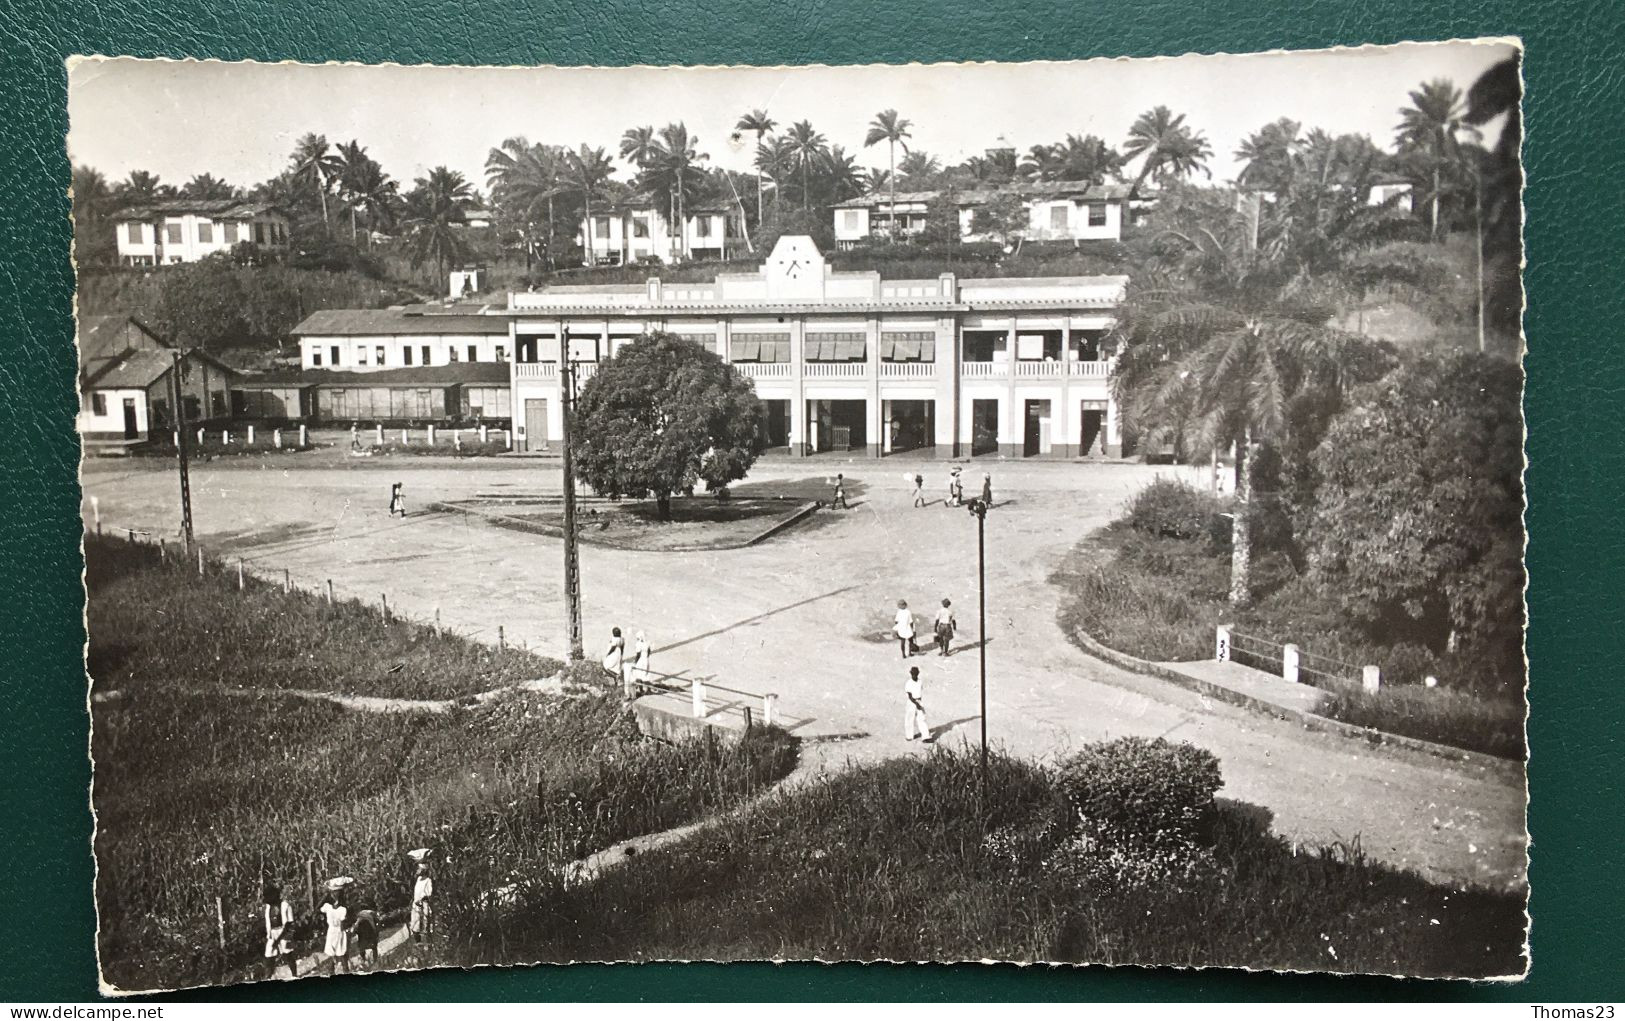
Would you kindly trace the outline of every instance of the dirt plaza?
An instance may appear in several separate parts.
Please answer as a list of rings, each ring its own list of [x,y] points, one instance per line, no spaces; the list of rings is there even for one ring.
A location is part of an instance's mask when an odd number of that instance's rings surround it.
[[[966,467],[969,491],[991,470],[997,506],[987,519],[987,635],[977,634],[976,523],[963,509],[944,508],[948,465],[895,459],[761,461],[740,489],[799,496],[832,490],[836,472],[845,473],[850,511],[820,513],[756,547],[706,552],[645,552],[582,546],[585,654],[597,657],[615,626],[648,634],[656,675],[681,683],[694,678],[752,694],[778,693],[782,714],[808,744],[803,769],[835,769],[846,761],[930,753],[901,737],[902,691],[909,664],[921,667],[930,727],[943,744],[979,739],[977,642],[987,642],[989,738],[1012,752],[1048,759],[1092,740],[1131,734],[1190,741],[1219,755],[1226,783],[1221,795],[1268,808],[1275,832],[1307,846],[1357,841],[1366,855],[1440,879],[1497,885],[1522,881],[1525,861],[1524,774],[1358,742],[1239,709],[1094,659],[1073,646],[1056,622],[1060,591],[1046,580],[1084,535],[1118,516],[1131,495],[1157,475],[1187,471],[1118,463],[977,463]],[[192,490],[197,536],[208,552],[312,590],[331,579],[340,596],[376,601],[386,593],[392,610],[495,643],[500,626],[505,640],[555,655],[563,652],[562,553],[559,538],[492,527],[463,515],[420,512],[435,501],[558,493],[558,463],[509,457],[466,462],[397,458],[348,462],[320,454],[216,461],[193,467]],[[168,462],[88,461],[83,474],[87,518],[94,495],[104,528],[134,528],[173,538],[178,520],[176,475]],[[886,631],[898,599],[907,599],[924,626],[943,597],[952,598],[961,628],[955,656],[904,659]],[[387,511],[391,482],[403,482],[411,514],[392,520]],[[929,507],[913,508],[907,477],[924,473]]]

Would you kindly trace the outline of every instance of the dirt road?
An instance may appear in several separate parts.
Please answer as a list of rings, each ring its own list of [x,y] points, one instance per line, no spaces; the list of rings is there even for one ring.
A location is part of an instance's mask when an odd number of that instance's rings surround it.
[[[698,676],[738,690],[780,693],[782,710],[806,737],[846,735],[815,747],[824,765],[926,752],[902,740],[902,688],[908,664],[922,667],[931,725],[948,744],[979,735],[975,521],[962,509],[912,508],[904,477],[922,469],[933,499],[947,488],[945,464],[766,460],[748,482],[767,491],[819,486],[844,471],[852,510],[826,513],[760,547],[709,553],[646,553],[583,547],[582,568],[588,657],[601,653],[612,625],[648,633],[656,672],[680,680]],[[991,465],[999,504],[987,523],[989,730],[994,742],[1022,755],[1057,756],[1085,741],[1131,734],[1188,740],[1221,758],[1226,796],[1269,808],[1276,832],[1306,845],[1358,840],[1368,855],[1442,879],[1500,884],[1522,881],[1525,861],[1525,787],[1521,771],[1478,768],[1312,732],[1224,705],[1090,658],[1066,641],[1056,622],[1059,592],[1045,580],[1080,537],[1119,514],[1127,498],[1163,469],[1113,464],[1004,464]],[[410,507],[481,494],[553,493],[559,486],[557,463],[510,459],[458,463],[401,458],[350,462],[287,455],[274,459],[243,458],[197,466],[192,478],[197,533],[207,548],[313,589],[331,577],[340,594],[375,600],[386,591],[392,607],[492,641],[500,624],[509,640],[557,654],[562,650],[561,543],[555,538],[496,529],[453,515],[386,516],[390,482],[404,482]],[[107,524],[174,532],[178,490],[171,465],[110,460],[88,464],[84,481]],[[961,627],[959,655],[902,660],[896,642],[883,637],[898,599],[907,599],[925,626],[942,597],[952,598]]]

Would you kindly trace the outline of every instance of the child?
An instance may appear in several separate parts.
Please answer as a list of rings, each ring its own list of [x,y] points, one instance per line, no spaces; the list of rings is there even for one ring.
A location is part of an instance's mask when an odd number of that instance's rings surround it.
[[[991,477],[990,473],[984,472],[982,478],[981,497],[984,507],[989,508],[993,507],[993,501]]]
[[[297,959],[293,952],[289,929],[293,920],[293,909],[276,883],[266,883],[262,895],[266,938],[263,957],[270,963],[270,974],[274,975],[278,961],[285,963],[289,969],[290,977],[297,977]]]
[[[430,934],[432,922],[432,899],[434,891],[433,881],[427,862],[420,862],[417,869],[417,876],[413,889],[409,923],[409,928],[414,941],[420,941]]]
[[[923,494],[924,481],[923,474],[916,473],[912,478],[913,489],[912,493],[913,497],[913,506],[916,508],[922,508],[926,506],[926,501]]]
[[[326,920],[327,926],[324,951],[331,961],[333,972],[343,969],[347,970],[346,961],[349,948],[347,923],[348,911],[345,905],[343,891],[331,893],[320,909]]]
[[[950,653],[950,644],[956,630],[957,625],[951,606],[951,600],[944,598],[941,604],[941,608],[936,615],[934,625],[934,632],[940,656],[947,657]]]
[[[849,509],[844,490],[844,475],[838,473],[835,485],[834,494],[832,502],[832,508]]]

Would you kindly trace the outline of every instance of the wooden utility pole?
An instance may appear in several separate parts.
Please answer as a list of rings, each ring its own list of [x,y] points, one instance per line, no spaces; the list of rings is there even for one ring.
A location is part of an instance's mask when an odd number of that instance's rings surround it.
[[[979,644],[980,668],[980,720],[981,738],[980,761],[981,801],[984,817],[986,811],[988,791],[987,689],[987,645],[985,567],[985,520],[989,507],[981,498],[975,498],[968,504],[968,510],[978,520]]]
[[[561,392],[563,409],[563,482],[564,582],[567,611],[567,648],[569,661],[577,662],[583,659],[579,563],[577,539],[571,424],[575,394],[574,360],[571,356],[569,330],[564,328],[561,339]]]
[[[174,397],[174,414],[179,474],[181,515],[181,529],[188,553],[193,549],[193,522],[189,483],[189,469],[187,447],[187,424],[185,419],[181,376],[185,355],[179,348],[173,351],[172,380],[172,390]]]

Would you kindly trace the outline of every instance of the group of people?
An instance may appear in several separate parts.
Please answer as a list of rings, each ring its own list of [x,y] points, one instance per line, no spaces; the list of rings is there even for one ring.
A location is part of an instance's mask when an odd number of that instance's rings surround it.
[[[944,501],[944,507],[961,507],[965,505],[965,490],[963,469],[957,465],[950,469],[948,483],[948,495]],[[914,508],[922,508],[928,505],[924,492],[925,480],[923,473],[916,473],[909,478]],[[986,507],[993,507],[993,497],[991,476],[990,472],[982,472],[980,497]]]
[[[918,739],[926,743],[933,743],[923,702],[923,688],[919,667],[911,665],[905,687],[904,726],[904,740],[912,741]],[[906,659],[920,654],[916,619],[906,600],[899,600],[894,618],[893,632],[898,640],[902,658]],[[940,658],[951,656],[951,645],[957,631],[957,622],[950,599],[944,597],[932,621],[932,635]]]
[[[318,910],[325,922],[325,935],[322,950],[334,972],[348,970],[351,953],[357,953],[363,965],[377,963],[381,924],[376,911],[370,906],[351,911],[348,879],[330,881]],[[267,977],[274,976],[279,966],[285,966],[290,977],[298,977],[299,953],[295,930],[299,918],[279,884],[267,881],[262,890],[262,914],[265,931],[264,957],[269,969]],[[408,925],[413,941],[422,941],[432,930],[434,884],[429,865],[419,860],[413,885]]]
[[[622,684],[625,697],[632,698],[649,684],[651,648],[642,629],[636,632],[632,648],[628,650],[620,627],[613,627],[612,635],[601,662],[604,670]]]

